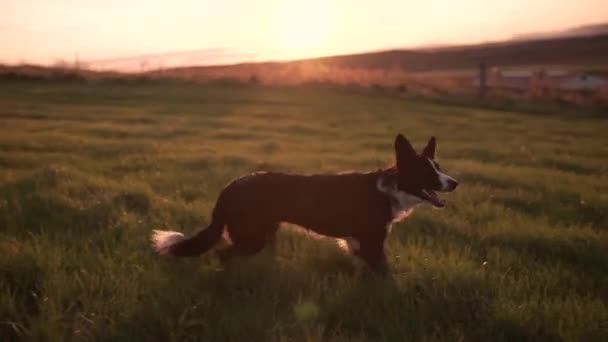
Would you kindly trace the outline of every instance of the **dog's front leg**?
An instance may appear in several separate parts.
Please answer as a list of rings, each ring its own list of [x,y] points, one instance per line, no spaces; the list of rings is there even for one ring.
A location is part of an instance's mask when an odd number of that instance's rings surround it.
[[[360,250],[356,254],[366,261],[371,270],[375,273],[382,276],[388,276],[389,270],[387,260],[384,250],[384,240],[377,240],[376,239],[372,240],[362,241]]]

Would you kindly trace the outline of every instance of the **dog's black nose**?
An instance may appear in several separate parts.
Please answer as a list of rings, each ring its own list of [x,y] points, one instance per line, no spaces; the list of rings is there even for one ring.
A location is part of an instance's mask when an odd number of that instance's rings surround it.
[[[448,182],[448,187],[449,191],[451,191],[455,190],[459,183],[455,180],[453,179],[449,179]]]

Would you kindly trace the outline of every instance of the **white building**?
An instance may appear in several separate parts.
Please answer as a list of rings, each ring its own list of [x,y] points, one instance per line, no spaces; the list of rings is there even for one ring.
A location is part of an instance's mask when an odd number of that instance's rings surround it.
[[[559,88],[563,89],[572,90],[593,90],[608,89],[608,79],[582,73],[571,75],[564,78],[559,84]]]

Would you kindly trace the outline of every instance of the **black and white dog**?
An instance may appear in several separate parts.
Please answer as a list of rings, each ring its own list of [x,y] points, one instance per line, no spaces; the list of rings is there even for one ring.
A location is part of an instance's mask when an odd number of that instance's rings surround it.
[[[234,256],[246,256],[258,253],[275,234],[281,222],[292,223],[326,236],[344,239],[352,253],[365,261],[373,271],[383,274],[388,270],[383,244],[392,224],[410,215],[416,205],[426,201],[439,208],[444,207],[446,203],[436,195],[436,191],[451,192],[457,187],[458,182],[442,172],[435,160],[436,140],[433,136],[419,156],[405,137],[399,133],[395,139],[396,166],[367,173],[322,174],[318,175],[301,175],[267,172],[258,172],[241,177],[231,182],[220,194],[212,214],[212,220],[209,226],[191,238],[185,238],[182,233],[167,231],[154,231],[152,238],[154,248],[160,255],[185,256],[196,256],[208,251],[224,236],[231,242],[228,246],[217,251],[220,258],[225,259]]]

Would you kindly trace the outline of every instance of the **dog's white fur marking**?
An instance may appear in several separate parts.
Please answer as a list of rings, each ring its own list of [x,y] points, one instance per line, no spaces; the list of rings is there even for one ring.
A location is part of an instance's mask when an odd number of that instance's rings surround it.
[[[233,243],[228,230],[227,226],[225,226],[223,231],[222,236],[223,239],[225,244],[232,245]]]
[[[336,239],[339,247],[340,248],[351,256],[351,261],[354,268],[357,273],[362,272],[366,268],[367,264],[361,257],[354,253],[360,250],[360,242],[352,237],[348,237],[344,239]]]
[[[393,226],[392,222],[388,224],[385,226],[386,232],[387,230],[387,234],[391,234],[390,233],[392,230],[392,226]]]
[[[221,238],[214,244],[213,248],[216,250],[220,250],[224,249],[233,245],[233,242],[230,236],[227,226],[224,226],[224,230],[223,230]]]
[[[436,173],[440,182],[442,189],[440,190],[445,191],[449,190],[449,182],[454,180],[453,178],[443,173],[438,170],[437,169],[434,162],[427,158],[427,159],[429,163]]]
[[[367,264],[362,258],[354,254],[356,252],[360,250],[360,244],[358,240],[352,237],[347,237],[343,239],[339,238],[335,239],[338,247],[343,251],[351,256],[351,261],[353,266],[358,273],[364,270]],[[302,234],[314,239],[333,239],[329,237],[315,233],[315,232],[310,230],[293,224],[290,224],[283,227],[283,229],[287,229],[292,231],[296,233]]]
[[[344,239],[337,239],[338,246],[345,251],[351,254],[352,254],[359,250],[360,249],[360,245],[359,241],[351,237],[348,237]]]
[[[158,254],[163,255],[168,252],[168,248],[180,242],[181,241],[185,240],[185,236],[181,233],[173,231],[154,230],[152,234],[150,239],[152,243],[154,249]]]
[[[354,253],[360,250],[360,244],[358,240],[352,237],[346,237],[348,238],[341,239],[339,238],[335,240],[339,248],[350,255],[352,264],[356,271],[358,273],[365,269],[367,264],[362,258]],[[308,229],[295,225],[291,224],[283,227],[297,233],[305,235],[314,239],[332,239],[332,238],[322,235],[316,233]]]
[[[396,182],[392,182],[389,186],[384,186],[384,180],[381,176],[377,181],[377,189],[381,192],[386,194],[392,198],[391,204],[392,220],[385,228],[390,232],[393,223],[399,222],[407,217],[412,213],[415,206],[421,203],[422,199],[402,191],[398,190]]]
[[[392,194],[396,200],[396,204],[393,204],[392,208],[393,216],[392,223],[398,222],[404,219],[411,214],[415,206],[421,203],[423,201],[416,196],[411,195],[406,193],[402,191],[397,190]]]

